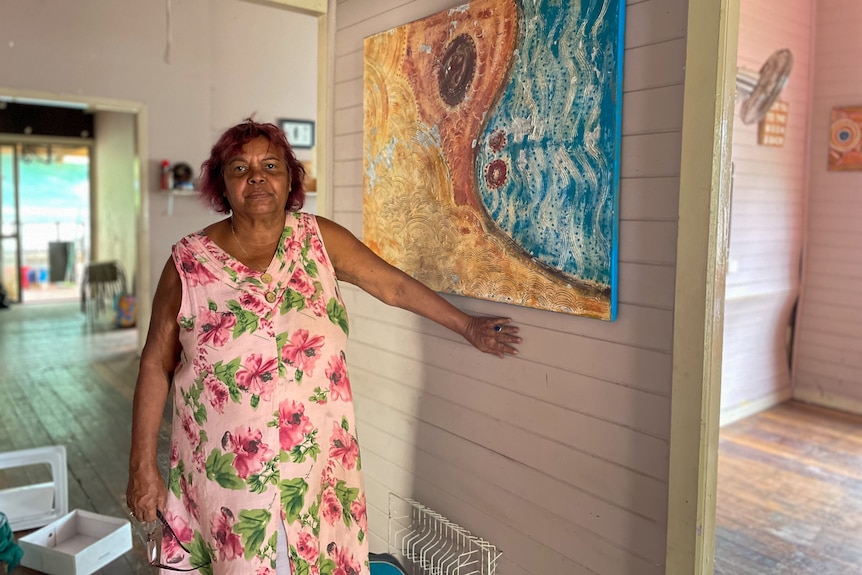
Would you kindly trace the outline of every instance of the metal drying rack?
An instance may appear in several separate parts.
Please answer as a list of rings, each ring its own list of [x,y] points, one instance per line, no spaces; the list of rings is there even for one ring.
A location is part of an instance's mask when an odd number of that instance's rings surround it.
[[[389,551],[404,561],[406,569],[414,575],[495,575],[498,561],[502,554],[496,546],[472,534],[467,530],[438,513],[416,501],[390,493],[389,500]]]

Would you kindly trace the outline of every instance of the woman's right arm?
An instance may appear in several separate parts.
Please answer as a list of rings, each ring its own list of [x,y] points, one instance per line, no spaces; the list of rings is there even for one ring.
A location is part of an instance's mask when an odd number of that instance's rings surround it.
[[[127,505],[138,521],[151,521],[156,519],[156,509],[164,509],[167,501],[167,491],[158,469],[157,454],[159,431],[171,380],[180,355],[179,328],[177,321],[181,300],[182,290],[180,278],[173,261],[169,259],[164,268],[154,297],[151,319],[146,342],[142,352],[139,372],[134,395],[131,444],[129,464],[129,479],[127,489]]]

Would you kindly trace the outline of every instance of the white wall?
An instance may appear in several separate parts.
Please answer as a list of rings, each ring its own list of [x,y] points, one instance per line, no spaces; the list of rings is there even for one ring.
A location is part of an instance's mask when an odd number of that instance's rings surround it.
[[[134,233],[136,222],[135,212],[137,179],[135,165],[135,119],[133,114],[113,112],[97,112],[94,119],[94,162],[95,176],[94,197],[91,204],[92,210],[93,227],[96,231],[96,240],[93,247],[92,260],[103,261],[117,260],[121,263],[127,275],[127,288],[132,292],[137,260],[137,237]]]
[[[790,345],[789,330],[798,296],[805,206],[809,123],[811,51],[814,0],[741,0],[737,65],[757,72],[769,56],[778,49],[791,49],[794,61],[791,76],[779,99],[790,104],[785,144],[781,147],[760,146],[757,142],[758,124],[746,125],[735,115],[732,158],[734,165],[728,274],[726,280],[726,291],[721,401],[722,423],[730,422],[790,398]]]
[[[200,166],[219,132],[251,115],[265,122],[284,117],[316,119],[317,29],[316,18],[241,0],[175,0],[172,4],[172,33],[169,62],[164,59],[168,42],[164,2],[142,2],[107,0],[36,0],[32,1],[0,0],[0,86],[14,89],[143,102],[147,108],[148,153],[142,167],[150,171],[152,184],[158,183],[158,166],[162,159]],[[153,290],[171,246],[181,236],[201,228],[216,218],[192,198],[176,198],[172,215],[167,214],[168,197],[156,190],[144,190],[149,197],[151,272]]]
[[[862,273],[862,172],[827,172],[828,143],[831,109],[837,106],[862,106],[862,33],[862,3],[845,0],[817,0],[813,112],[810,157],[810,183],[806,246],[794,371],[794,397],[862,414]]]
[[[388,492],[412,496],[502,548],[501,575],[549,574],[655,575],[662,574],[665,555],[673,303],[685,50],[686,0],[628,1],[624,84],[620,253],[620,305],[618,322],[611,323],[447,295],[455,305],[474,313],[510,316],[522,327],[521,356],[503,360],[479,354],[456,336],[431,323],[387,307],[349,286],[344,289],[352,323],[349,354],[367,482],[372,551],[386,549]],[[334,217],[360,236],[362,228],[362,38],[458,4],[450,0],[341,0],[336,8]]]

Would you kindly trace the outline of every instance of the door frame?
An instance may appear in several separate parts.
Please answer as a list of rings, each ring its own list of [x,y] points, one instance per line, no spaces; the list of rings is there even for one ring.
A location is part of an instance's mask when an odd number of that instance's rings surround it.
[[[136,183],[134,208],[138,228],[137,232],[136,281],[139,294],[145,294],[137,302],[139,317],[144,307],[146,313],[144,317],[149,318],[149,299],[151,280],[149,270],[150,251],[149,246],[149,197],[141,191],[148,189],[148,171],[144,165],[144,160],[148,157],[147,122],[147,113],[146,106],[143,102],[58,93],[18,89],[0,86],[0,95],[16,100],[64,103],[82,105],[95,112],[101,111],[129,113],[135,115],[135,159]],[[139,320],[138,325],[138,341],[143,342],[146,337],[146,327]],[[96,244],[98,229],[91,236],[91,243]],[[94,184],[93,188],[98,195],[99,189]],[[94,177],[91,170],[91,182]]]
[[[737,64],[737,44],[739,24],[739,0],[708,2],[689,0],[680,179],[679,212],[674,309],[674,325],[666,570],[667,575],[712,575],[714,569],[715,519],[724,309],[724,290],[727,267],[730,206],[731,148]]]

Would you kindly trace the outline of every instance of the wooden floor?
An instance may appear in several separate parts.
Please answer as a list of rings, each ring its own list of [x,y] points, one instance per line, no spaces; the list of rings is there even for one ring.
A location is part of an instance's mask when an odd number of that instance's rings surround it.
[[[862,575],[862,419],[790,402],[727,427],[721,430],[717,504],[716,575]],[[87,325],[76,304],[37,304],[0,311],[0,452],[60,443],[68,449],[70,508],[79,508],[119,517],[126,517],[125,500],[132,392],[138,363],[135,330],[117,330],[104,321],[94,326]],[[138,548],[98,572],[103,575],[152,574]],[[15,479],[0,471],[0,488]],[[163,427],[162,440],[165,446],[168,428]],[[34,572],[16,569],[18,575]]]
[[[720,435],[715,575],[862,575],[862,418],[795,402],[790,402],[723,428]]]
[[[127,516],[124,492],[127,478],[132,396],[138,361],[135,329],[115,329],[106,317],[88,325],[77,303],[20,305],[0,312],[0,452],[49,445],[63,445],[67,448],[70,510],[77,508],[122,518]],[[138,548],[97,572],[104,575],[122,575],[152,573]],[[12,473],[0,471],[0,487],[27,484]],[[25,569],[15,569],[16,574],[35,573]]]

